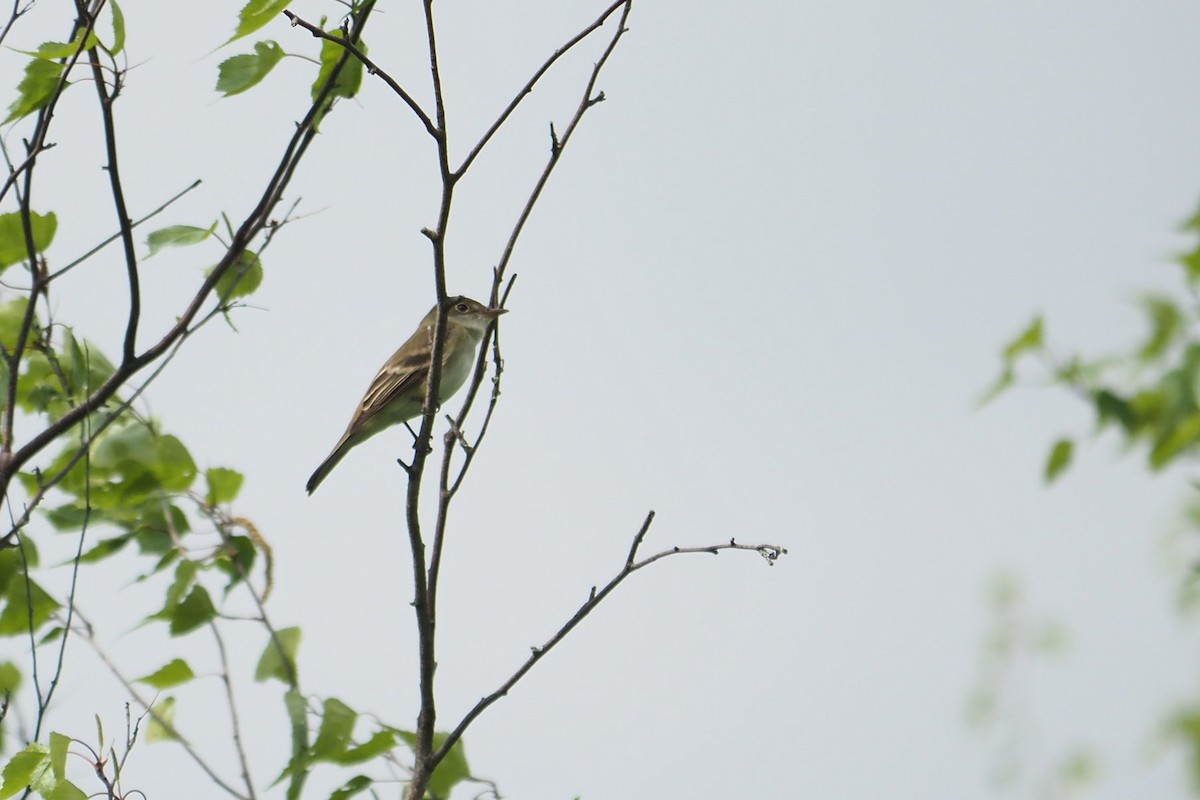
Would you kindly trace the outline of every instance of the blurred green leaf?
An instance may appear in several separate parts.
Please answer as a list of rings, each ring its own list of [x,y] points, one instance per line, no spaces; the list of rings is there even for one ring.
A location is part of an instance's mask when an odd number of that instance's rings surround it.
[[[26,635],[31,631],[37,631],[61,605],[31,579],[27,580],[21,575],[9,581],[4,596],[5,606],[0,615],[0,636]]]
[[[244,481],[244,476],[235,470],[219,467],[214,467],[207,470],[205,474],[208,487],[206,502],[210,505],[215,505],[230,502],[235,499]]]
[[[288,800],[298,800],[308,773],[308,743],[307,704],[303,695],[294,689],[289,689],[285,694],[285,704],[291,725],[292,754],[287,766],[275,783],[281,781],[284,777],[291,776],[286,796]]]
[[[18,297],[6,303],[0,303],[0,346],[10,351],[15,348],[24,319],[28,303],[27,299],[23,297]],[[5,215],[0,215],[0,249],[2,249],[4,219]],[[34,327],[40,327],[35,315]],[[4,263],[0,259],[0,264]]]
[[[132,539],[132,533],[103,540],[81,555],[80,563],[96,563],[105,559],[120,551]]]
[[[258,552],[252,539],[246,536],[234,536],[228,538],[215,561],[215,566],[228,576],[229,580],[225,588],[226,594],[237,585],[243,581],[251,574]]]
[[[295,671],[295,658],[301,638],[301,629],[296,626],[277,630],[275,637],[269,638],[256,668],[255,677],[256,682],[262,682],[270,678],[274,678],[291,685]]]
[[[289,0],[251,0],[239,11],[239,22],[233,35],[224,44],[228,44],[258,30],[276,18],[289,5]]]
[[[1200,710],[1193,707],[1183,709],[1168,723],[1168,731],[1178,738],[1182,739],[1190,752],[1190,762],[1193,788],[1195,792],[1200,792]]]
[[[188,246],[204,241],[214,233],[217,227],[217,221],[207,228],[184,225],[169,226],[155,231],[149,234],[146,241],[149,248],[146,258],[152,257],[161,250],[167,247]]]
[[[1073,443],[1071,439],[1061,438],[1052,447],[1045,466],[1044,477],[1047,484],[1054,481],[1070,463],[1073,455]]]
[[[374,782],[371,778],[365,775],[357,775],[349,780],[331,794],[329,800],[346,800],[368,789]]]
[[[1001,372],[997,379],[983,394],[977,401],[977,406],[981,407],[991,402],[1013,385],[1015,377],[1013,371],[1010,367],[1006,366]]]
[[[1092,397],[1096,410],[1098,428],[1103,429],[1112,421],[1116,421],[1126,433],[1134,433],[1137,428],[1138,420],[1130,402],[1109,390],[1104,389],[1093,392]]]
[[[174,740],[176,738],[173,732],[174,728],[176,709],[176,698],[169,696],[154,702],[147,728],[147,741],[156,741]]]
[[[392,750],[397,744],[397,733],[391,729],[381,729],[373,734],[367,741],[362,744],[347,750],[335,759],[336,763],[344,765],[356,764],[368,761]]]
[[[1159,436],[1151,451],[1149,459],[1150,465],[1156,470],[1164,467],[1200,440],[1200,412],[1194,412],[1175,426],[1169,429]]]
[[[183,600],[168,611],[169,629],[171,636],[177,636],[185,634],[207,623],[216,616],[216,609],[207,590],[203,586],[197,585],[192,587],[191,591]]]
[[[136,679],[135,680],[149,685],[160,690],[169,688],[186,683],[194,679],[195,675],[187,662],[177,657],[154,672]]]
[[[1185,273],[1186,279],[1190,285],[1195,285],[1200,279],[1200,248],[1196,248],[1178,257],[1178,261],[1185,269]]]
[[[0,694],[7,692],[15,691],[20,685],[22,676],[18,667],[12,661],[2,661],[0,664]]]
[[[216,291],[221,303],[225,303],[233,299],[249,295],[259,288],[263,279],[263,269],[261,261],[253,251],[245,250],[237,258],[216,283]],[[212,272],[210,268],[208,275]]]
[[[76,339],[72,331],[68,327],[63,334],[63,351],[69,365],[69,374],[74,392],[78,395],[90,394],[92,390],[103,384],[115,372],[115,368],[100,350],[87,341],[81,342]]]
[[[324,701],[320,727],[310,753],[311,761],[326,760],[333,760],[345,753],[349,746],[354,726],[358,716],[356,712],[336,698],[329,698]]]
[[[24,231],[24,226],[20,212],[0,213],[0,272],[15,263],[28,261],[28,254]],[[48,249],[54,238],[57,227],[57,215],[53,212],[42,214],[30,212],[30,223],[35,251],[40,253]],[[24,297],[11,301],[8,305],[19,303],[22,312],[25,306]],[[8,338],[6,329],[6,342]]]
[[[428,784],[429,792],[436,797],[446,798],[457,784],[470,776],[462,740],[460,738],[437,766]],[[416,734],[408,731],[397,731],[398,736],[408,742],[415,752],[416,744]],[[448,733],[434,733],[433,740],[433,750],[438,751],[448,738]]]
[[[9,113],[0,125],[5,125],[13,121],[24,117],[46,106],[54,95],[63,72],[63,65],[55,61],[49,61],[34,57],[26,65],[24,76],[17,88],[17,98],[9,105]]]
[[[268,40],[258,42],[254,44],[255,53],[233,56],[220,64],[216,90],[227,97],[241,93],[255,86],[265,78],[286,53],[275,41]]]
[[[1181,311],[1170,298],[1159,295],[1148,295],[1139,300],[1150,324],[1150,332],[1138,351],[1137,358],[1145,362],[1152,361],[1162,357],[1178,334],[1182,332],[1183,317]]]
[[[1043,345],[1044,329],[1042,317],[1038,314],[1033,321],[1006,345],[1003,351],[1003,357],[1006,362],[1011,364],[1016,358],[1027,351],[1039,348]]]

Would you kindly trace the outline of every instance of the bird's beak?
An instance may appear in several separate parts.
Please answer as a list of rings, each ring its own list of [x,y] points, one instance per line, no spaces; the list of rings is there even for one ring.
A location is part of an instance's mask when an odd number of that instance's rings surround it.
[[[502,315],[508,312],[508,309],[502,308],[490,308],[486,310],[487,315],[493,318],[497,318]]]

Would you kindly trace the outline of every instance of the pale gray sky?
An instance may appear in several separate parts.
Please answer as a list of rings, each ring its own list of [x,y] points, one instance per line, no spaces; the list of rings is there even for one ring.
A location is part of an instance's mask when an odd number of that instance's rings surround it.
[[[1174,286],[1170,256],[1187,243],[1175,231],[1200,196],[1200,108],[1195,101],[1200,10],[1193,2],[825,2],[801,3],[637,3],[627,35],[599,83],[609,99],[589,113],[519,247],[511,269],[521,274],[502,328],[507,368],[502,405],[454,516],[441,596],[439,687],[447,723],[499,683],[619,566],[646,510],[659,512],[647,548],[737,540],[781,542],[792,552],[772,570],[753,554],[671,560],[631,581],[467,734],[470,764],[513,798],[988,798],[989,746],[962,721],[987,626],[986,585],[1001,568],[1023,575],[1031,614],[1065,622],[1072,645],[1062,657],[1018,672],[1013,711],[1032,778],[1081,744],[1103,758],[1094,798],[1183,797],[1186,780],[1178,752],[1149,756],[1160,716],[1194,689],[1195,630],[1175,616],[1163,542],[1183,481],[1148,478],[1103,437],[1052,491],[1039,483],[1043,459],[1054,436],[1089,432],[1090,412],[1069,397],[1023,390],[980,413],[972,404],[996,373],[999,346],[1040,310],[1056,344],[1097,350],[1130,342],[1142,324],[1130,301],[1142,288]],[[248,475],[237,511],[255,520],[277,554],[274,619],[305,627],[300,664],[306,688],[405,726],[415,718],[415,651],[397,455],[408,453],[402,434],[382,435],[354,452],[311,499],[302,485],[337,437],[372,374],[433,302],[427,244],[418,229],[435,221],[432,149],[420,127],[381,83],[373,81],[329,119],[290,192],[312,216],[285,229],[266,254],[266,280],[233,333],[216,325],[192,342],[151,393],[150,406],[205,465],[232,465]],[[164,226],[244,213],[304,106],[311,68],[290,58],[258,90],[220,102],[212,90],[219,61],[250,43],[206,56],[231,30],[238,2],[205,2],[203,9],[126,0],[131,63],[120,124],[126,179],[136,214],[200,177],[205,185],[162,217]],[[507,4],[440,0],[438,12],[453,139],[459,155],[552,49],[596,15],[598,2],[540,0]],[[548,121],[565,125],[600,38],[539,89],[461,188],[451,235],[450,290],[482,297],[516,212],[548,150]],[[111,230],[95,138],[80,142],[69,131],[94,122],[94,100],[81,85],[67,96],[40,198],[62,218],[51,258],[65,261]],[[367,36],[373,56],[424,100],[429,96],[417,4],[383,4]],[[59,292],[59,312],[113,352],[124,301],[100,303],[120,265],[115,251]],[[124,590],[118,603],[95,583],[81,597],[133,675],[158,667],[154,631],[127,632],[145,589]],[[166,325],[214,255],[190,248],[149,261],[147,334]],[[213,797],[170,744],[140,750],[132,783],[152,797]],[[284,765],[286,743],[276,685],[245,693],[261,781]],[[93,712],[119,728],[121,696],[83,675],[64,693],[60,729],[90,731]],[[8,43],[23,50],[62,34],[44,2]],[[281,20],[261,32],[291,52],[314,52],[311,40]],[[183,701],[178,722],[205,742],[202,703]],[[22,60],[5,51],[0,68],[10,92]],[[307,0],[292,9],[312,20],[335,5]],[[262,644],[253,636],[239,658],[252,665]],[[77,670],[94,670],[79,646]]]

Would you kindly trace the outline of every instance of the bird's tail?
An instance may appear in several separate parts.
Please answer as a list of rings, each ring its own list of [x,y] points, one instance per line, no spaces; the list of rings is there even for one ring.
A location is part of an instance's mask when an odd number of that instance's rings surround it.
[[[351,448],[349,441],[344,437],[329,455],[314,472],[306,484],[307,493],[311,495],[344,457]]]

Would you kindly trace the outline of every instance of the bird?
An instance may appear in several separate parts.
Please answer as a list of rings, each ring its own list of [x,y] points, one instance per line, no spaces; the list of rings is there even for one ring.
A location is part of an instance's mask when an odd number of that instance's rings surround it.
[[[306,490],[310,496],[350,450],[388,427],[406,422],[421,414],[426,393],[429,370],[432,360],[433,338],[438,309],[436,304],[423,318],[416,330],[382,366],[359,403],[344,433],[325,460],[317,468],[307,482]],[[443,352],[437,404],[443,403],[459,390],[472,370],[478,347],[488,327],[508,309],[489,307],[465,296],[448,298]]]

